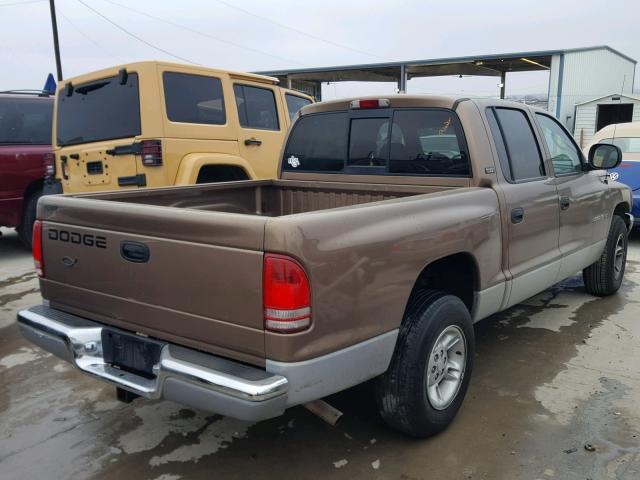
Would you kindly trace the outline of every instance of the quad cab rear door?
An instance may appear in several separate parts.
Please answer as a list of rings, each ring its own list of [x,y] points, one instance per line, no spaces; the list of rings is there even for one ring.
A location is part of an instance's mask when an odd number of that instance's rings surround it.
[[[505,243],[508,247],[507,255],[509,271],[513,278],[507,306],[511,306],[550,286],[557,281],[561,265],[561,252],[559,248],[560,224],[560,210],[557,189],[549,163],[544,160],[539,138],[536,134],[533,121],[527,110],[513,107],[487,107],[486,114],[504,180],[499,187],[506,206],[503,223],[508,236]]]

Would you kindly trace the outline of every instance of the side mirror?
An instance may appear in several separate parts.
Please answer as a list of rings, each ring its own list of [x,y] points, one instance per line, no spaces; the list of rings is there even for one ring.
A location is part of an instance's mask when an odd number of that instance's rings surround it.
[[[612,169],[617,167],[622,161],[622,153],[619,147],[612,144],[599,143],[594,145],[589,149],[588,160],[589,166],[593,169]]]

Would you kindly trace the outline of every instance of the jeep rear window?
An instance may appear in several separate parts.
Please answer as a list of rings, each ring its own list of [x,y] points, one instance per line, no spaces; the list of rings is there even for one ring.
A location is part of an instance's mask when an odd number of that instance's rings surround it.
[[[455,113],[445,109],[428,108],[424,109],[404,109],[371,111],[368,117],[361,112],[337,112],[305,115],[295,123],[286,147],[282,167],[284,171],[370,174],[381,175],[415,175],[468,177],[471,173],[467,151],[461,126]]]
[[[125,83],[121,85],[120,76],[109,77],[80,85],[73,85],[68,96],[67,87],[58,92],[57,122],[57,129],[56,136],[58,145],[71,145],[106,140],[125,138],[140,135],[141,129],[138,77],[137,73],[129,73],[125,78]]]
[[[221,79],[207,76],[172,72],[164,72],[163,77],[164,92],[168,119],[173,122],[215,125],[222,125],[226,123],[226,116]]]
[[[26,97],[24,98],[0,98],[0,144],[23,144],[50,145],[52,138],[52,130],[53,101],[43,99]]]

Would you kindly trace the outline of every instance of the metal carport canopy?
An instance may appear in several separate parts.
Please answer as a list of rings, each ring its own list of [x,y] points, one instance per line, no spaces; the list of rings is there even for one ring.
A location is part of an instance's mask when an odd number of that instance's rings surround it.
[[[397,82],[400,92],[406,91],[406,81],[411,78],[456,75],[494,76],[501,77],[503,86],[501,94],[504,94],[504,84],[506,72],[518,72],[542,70],[550,70],[552,56],[566,52],[568,50],[554,50],[550,51],[537,51],[432,59],[405,61],[310,68],[256,72],[261,74],[277,77],[284,84],[290,86],[292,80],[320,83],[322,82],[357,81],[388,82]]]

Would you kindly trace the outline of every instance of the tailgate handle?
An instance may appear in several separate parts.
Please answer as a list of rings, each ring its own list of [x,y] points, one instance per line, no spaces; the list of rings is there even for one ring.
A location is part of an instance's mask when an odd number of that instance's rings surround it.
[[[63,155],[59,158],[61,158],[61,169],[62,175],[64,180],[68,180],[69,178],[67,171],[67,155]]]
[[[126,260],[135,263],[145,263],[149,260],[150,256],[150,252],[148,246],[144,244],[136,242],[122,241],[120,251],[122,257]]]
[[[128,145],[119,145],[105,151],[105,153],[112,156],[125,155],[141,155],[142,151],[142,144],[139,142],[135,142]]]

